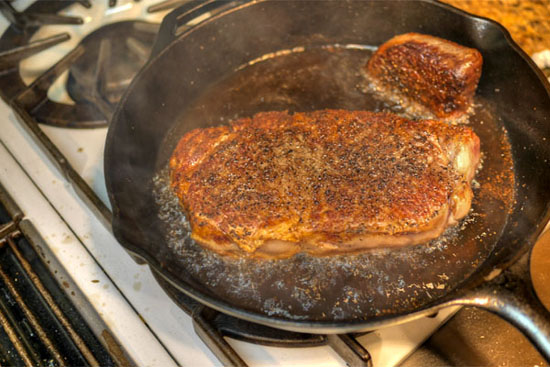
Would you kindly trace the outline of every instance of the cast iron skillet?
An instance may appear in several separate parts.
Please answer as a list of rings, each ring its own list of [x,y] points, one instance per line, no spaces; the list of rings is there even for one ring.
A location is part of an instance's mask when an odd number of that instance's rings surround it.
[[[278,328],[304,332],[337,333],[368,330],[417,318],[454,304],[467,304],[487,308],[514,323],[531,339],[546,358],[550,360],[550,319],[534,298],[529,306],[518,304],[518,297],[499,288],[491,280],[528,251],[549,217],[550,187],[550,88],[539,71],[499,24],[472,16],[445,5],[426,1],[355,1],[262,1],[254,2],[192,2],[174,11],[164,19],[152,56],[131,85],[116,110],[108,132],[105,153],[105,179],[113,211],[113,230],[118,240],[131,253],[145,260],[155,272],[181,291],[208,306],[236,317]],[[194,128],[209,126],[267,109],[299,111],[327,108],[368,109],[386,107],[368,97],[360,86],[360,67],[367,60],[368,49],[404,32],[419,32],[438,36],[480,50],[484,59],[483,71],[477,94],[478,106],[471,125],[481,138],[484,159],[471,217],[442,240],[426,245],[333,258],[311,258],[302,254],[289,260],[271,262],[225,259],[204,250],[188,238],[188,231],[178,216],[179,209],[159,200],[158,180],[170,154],[181,135]],[[212,16],[192,27],[184,24],[210,10]]]

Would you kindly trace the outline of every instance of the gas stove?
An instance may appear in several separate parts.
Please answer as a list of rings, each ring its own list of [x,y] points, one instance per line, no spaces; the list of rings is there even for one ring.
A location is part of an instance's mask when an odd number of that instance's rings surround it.
[[[449,318],[456,312],[458,308],[449,308],[431,317],[365,334],[332,336],[289,333],[243,322],[205,308],[179,292],[163,290],[147,266],[136,263],[110,233],[110,209],[103,176],[103,150],[110,117],[117,102],[137,71],[146,63],[159,23],[169,10],[184,3],[180,0],[117,0],[37,2],[18,0],[1,3],[4,16],[0,21],[0,100],[0,115],[3,121],[0,131],[0,183],[19,206],[25,219],[33,223],[43,241],[42,256],[50,268],[66,292],[98,338],[118,363],[145,366],[247,364],[252,366],[269,365],[355,365],[392,366],[400,363]]]

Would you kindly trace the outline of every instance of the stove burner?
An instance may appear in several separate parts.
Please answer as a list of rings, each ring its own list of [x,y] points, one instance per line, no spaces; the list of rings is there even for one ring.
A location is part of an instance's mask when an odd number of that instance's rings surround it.
[[[100,28],[86,36],[80,43],[86,50],[69,68],[69,77],[67,83],[67,90],[72,99],[76,102],[89,102],[97,106],[106,117],[110,118],[114,107],[120,100],[124,92],[133,78],[147,60],[158,29],[158,25],[140,21],[125,21],[107,25]]]

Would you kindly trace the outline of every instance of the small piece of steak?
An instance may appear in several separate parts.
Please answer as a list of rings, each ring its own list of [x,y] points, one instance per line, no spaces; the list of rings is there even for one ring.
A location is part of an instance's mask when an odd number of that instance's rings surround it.
[[[393,38],[381,45],[369,60],[366,66],[367,73],[372,80],[377,89],[381,89],[387,95],[393,95],[395,100],[402,96],[401,104],[415,103],[423,106],[437,118],[457,118],[466,112],[471,104],[481,75],[482,63],[482,56],[476,49],[468,48],[447,40],[427,35],[412,33],[407,33]]]
[[[412,121],[392,114],[361,111],[323,110],[306,113],[266,112],[235,121],[231,125],[192,130],[181,138],[170,160],[171,184],[186,212],[192,228],[192,238],[204,246],[222,254],[247,255],[266,258],[284,258],[303,251],[317,256],[358,252],[369,248],[399,246],[423,243],[439,236],[449,224],[453,224],[468,213],[472,197],[470,185],[479,160],[479,139],[469,127],[452,126],[434,120]]]

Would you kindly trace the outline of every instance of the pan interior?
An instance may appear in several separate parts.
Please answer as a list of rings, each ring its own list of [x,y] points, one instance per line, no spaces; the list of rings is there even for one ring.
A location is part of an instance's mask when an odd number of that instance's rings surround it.
[[[201,291],[225,302],[231,306],[258,314],[286,320],[329,321],[347,321],[368,320],[374,317],[407,313],[437,302],[458,286],[478,269],[494,250],[511,210],[514,197],[514,180],[512,155],[506,132],[490,101],[477,96],[474,114],[468,122],[481,139],[482,165],[474,181],[474,197],[471,213],[456,226],[448,229],[443,236],[426,244],[395,249],[376,249],[361,254],[326,257],[314,257],[303,254],[284,260],[268,260],[238,259],[221,256],[204,249],[189,238],[190,228],[175,196],[169,188],[167,160],[179,138],[193,127],[219,125],[240,117],[250,116],[257,112],[270,110],[309,111],[327,108],[403,112],[399,106],[386,104],[367,91],[367,79],[361,70],[372,53],[373,47],[354,45],[329,45],[321,47],[296,48],[271,54],[242,66],[225,78],[211,85],[182,113],[174,127],[166,136],[157,163],[158,170],[154,180],[154,194],[166,246],[160,246],[157,256],[168,272],[181,275],[185,282],[200,285]]]

